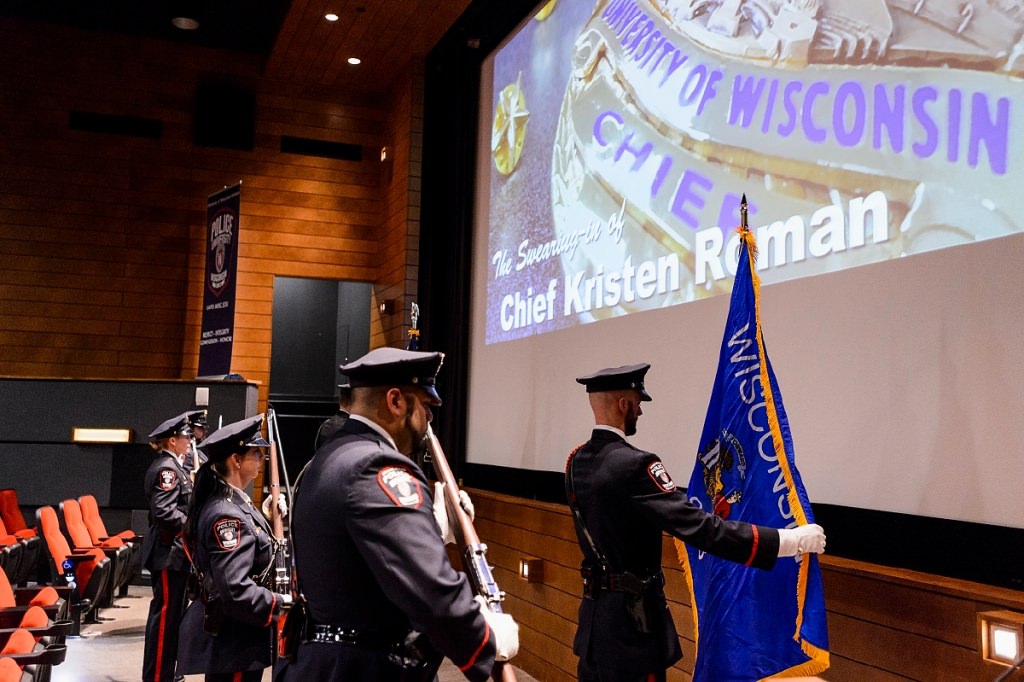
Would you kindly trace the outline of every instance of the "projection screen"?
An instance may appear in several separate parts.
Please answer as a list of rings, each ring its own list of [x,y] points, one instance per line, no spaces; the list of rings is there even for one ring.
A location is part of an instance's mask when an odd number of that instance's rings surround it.
[[[653,397],[631,442],[660,455],[677,482],[689,478],[716,367],[736,261],[735,230],[744,193],[759,246],[763,331],[792,426],[796,459],[812,501],[1024,528],[1024,450],[1014,429],[1024,411],[1023,304],[1024,219],[1020,213],[1024,87],[1024,11],[1017,3],[920,3],[897,0],[713,2],[556,0],[539,7],[483,64],[477,172],[467,453],[470,463],[560,472],[571,449],[587,438],[593,422],[584,391],[573,378],[603,367],[650,361],[647,386]]]

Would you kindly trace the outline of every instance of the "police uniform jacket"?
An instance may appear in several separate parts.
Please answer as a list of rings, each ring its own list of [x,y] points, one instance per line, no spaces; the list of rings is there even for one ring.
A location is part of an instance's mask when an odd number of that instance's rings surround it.
[[[315,438],[314,449],[318,449],[325,444],[328,439],[340,431],[348,419],[350,413],[339,409],[335,414],[323,422],[319,429]]]
[[[192,489],[191,480],[176,457],[164,449],[148,468],[144,478],[145,493],[149,504],[149,528],[143,540],[141,562],[150,571],[166,570],[187,571],[188,561],[181,544],[180,533],[184,525]]]
[[[263,585],[272,578],[274,551],[272,529],[260,511],[238,490],[231,488],[229,497],[213,497],[200,509],[192,558],[199,576],[204,577],[209,591],[202,599],[194,600],[185,613],[179,629],[178,674],[241,672],[262,669],[274,663],[275,630],[272,626],[274,613],[279,609],[281,597]],[[208,609],[222,609],[223,619],[216,637],[204,630],[204,616]]]
[[[658,456],[633,447],[618,434],[605,429],[594,429],[591,439],[571,455],[567,463],[566,486],[571,502],[573,493],[582,518],[598,549],[607,558],[609,574],[631,573],[642,579],[660,574],[663,532],[722,558],[761,568],[771,568],[777,558],[779,542],[776,529],[726,521],[695,508],[675,485]],[[599,589],[581,602],[574,651],[581,659],[628,674],[641,674],[669,667],[682,656],[675,628],[662,591],[657,595],[658,613],[647,634],[635,631],[627,614],[626,593],[616,590]],[[600,564],[574,514],[574,524],[586,563],[596,566]]]
[[[318,451],[302,475],[295,498],[292,534],[299,588],[308,601],[311,620],[316,624],[337,626],[356,631],[363,637],[377,632],[399,642],[411,628],[422,633],[471,680],[487,680],[495,662],[494,638],[472,597],[466,577],[451,567],[434,518],[426,480],[420,468],[368,425],[350,418],[341,431]],[[297,680],[389,679],[386,672],[366,668],[366,652],[346,645],[310,642],[299,646],[295,662],[287,664],[276,679]]]

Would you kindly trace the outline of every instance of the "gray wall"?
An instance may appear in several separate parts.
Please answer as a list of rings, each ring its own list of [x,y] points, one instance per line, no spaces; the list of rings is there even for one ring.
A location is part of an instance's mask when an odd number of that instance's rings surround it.
[[[209,422],[212,429],[257,413],[258,385],[245,382],[68,380],[52,379],[0,379],[0,488],[15,488],[28,524],[34,524],[34,508],[45,505],[57,506],[62,500],[89,493],[96,496],[106,523],[125,528],[132,526],[132,509],[145,509],[146,503],[142,488],[142,476],[156,454],[149,446],[147,435],[164,420],[195,408],[196,387],[209,387]],[[132,428],[133,443],[125,445],[99,445],[71,443],[71,434],[74,427]],[[134,530],[144,533],[145,526]]]

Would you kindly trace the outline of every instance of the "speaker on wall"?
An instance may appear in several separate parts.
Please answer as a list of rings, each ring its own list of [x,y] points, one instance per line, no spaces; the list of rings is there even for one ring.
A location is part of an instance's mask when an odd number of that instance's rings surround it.
[[[196,95],[196,110],[194,120],[193,143],[198,146],[215,147],[248,151],[253,150],[255,125],[255,98],[252,93],[241,88],[221,85],[203,85],[198,88]]]

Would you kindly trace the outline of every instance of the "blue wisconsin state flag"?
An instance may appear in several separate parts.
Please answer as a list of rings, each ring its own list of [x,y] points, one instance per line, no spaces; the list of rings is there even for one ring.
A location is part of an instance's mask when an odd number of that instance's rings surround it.
[[[795,464],[791,436],[779,389],[764,346],[759,315],[759,279],[755,271],[756,247],[751,231],[742,228],[740,254],[716,378],[688,491],[692,504],[727,519],[778,528],[814,523],[811,507]],[[825,608],[818,555],[805,555],[801,562],[781,557],[772,571],[751,568],[708,555],[677,540],[676,547],[691,591],[697,652],[693,679],[697,682],[722,682],[818,674],[829,667],[829,657]]]

